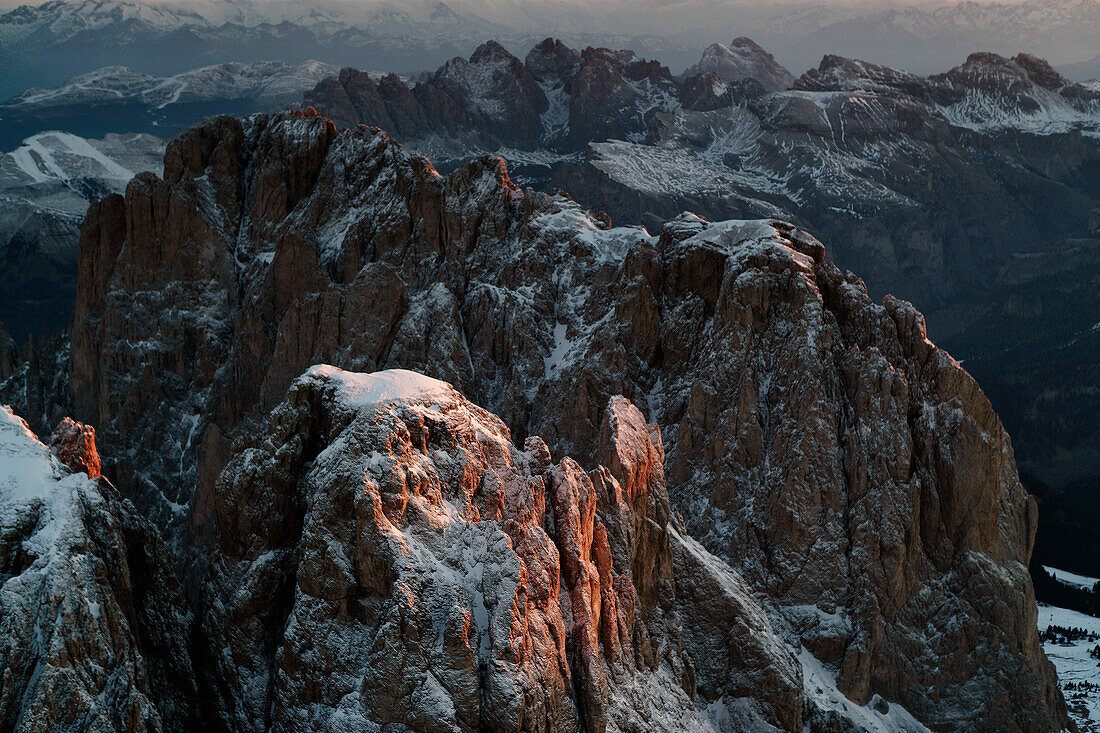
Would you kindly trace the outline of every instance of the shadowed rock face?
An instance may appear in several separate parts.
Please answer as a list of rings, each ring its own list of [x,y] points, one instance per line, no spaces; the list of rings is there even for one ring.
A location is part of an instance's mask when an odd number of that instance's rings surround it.
[[[192,531],[212,544],[214,584],[226,593],[267,550],[284,552],[271,578],[293,576],[310,524],[306,483],[340,428],[306,420],[301,385],[265,430],[262,417],[281,403],[295,377],[317,362],[363,372],[401,367],[445,379],[497,415],[518,439],[540,434],[553,455],[607,468],[622,494],[599,472],[587,480],[625,520],[604,522],[607,545],[587,526],[591,496],[580,471],[564,459],[554,469],[533,468],[535,448],[499,450],[495,471],[543,477],[548,511],[577,517],[577,526],[555,524],[562,582],[574,608],[605,598],[601,563],[631,577],[638,608],[661,607],[662,579],[710,562],[727,563],[766,601],[777,630],[838,672],[837,685],[859,704],[878,696],[899,702],[930,727],[952,730],[1042,730],[1065,723],[1064,705],[1036,636],[1034,599],[1026,570],[1035,528],[1035,506],[1019,483],[1008,438],[981,391],[961,366],[926,339],[923,316],[903,301],[871,302],[861,281],[824,260],[824,246],[793,226],[772,220],[712,223],[684,214],[654,236],[639,228],[610,229],[569,200],[517,189],[498,160],[481,158],[446,178],[379,132],[362,128],[338,133],[320,116],[288,115],[215,120],[174,140],[166,154],[165,179],[139,175],[126,192],[93,207],[82,237],[80,298],[73,316],[71,378],[76,417],[95,425],[125,489],[165,527],[177,516],[170,503],[189,504]],[[577,699],[585,719],[617,719],[600,701],[611,632],[593,620],[566,655],[568,672],[518,672],[538,700],[573,678],[596,694]],[[663,427],[665,439],[616,449],[614,395],[624,395]],[[270,664],[284,625],[262,624],[241,647],[259,654],[249,675],[282,683]],[[256,726],[268,709],[260,682],[222,693],[224,709]],[[652,451],[663,451],[670,505],[685,521],[670,531],[652,499]],[[738,695],[724,662],[707,660],[694,683],[706,696]],[[239,451],[251,444],[287,463],[263,466],[284,476],[254,483]],[[282,520],[227,516],[264,485]],[[714,646],[682,611],[686,654]],[[711,602],[713,580],[696,579],[675,602]],[[352,593],[345,567],[339,591],[310,590],[331,605]],[[603,599],[630,630],[627,595]],[[749,614],[741,595],[724,592],[723,613]],[[396,486],[378,493],[380,505],[406,506]],[[543,638],[555,638],[553,612],[542,608]],[[403,703],[385,702],[395,721],[415,714]],[[489,511],[481,498],[461,501],[457,512]],[[460,495],[439,466],[440,496]],[[302,586],[263,586],[289,599]],[[352,505],[317,516],[351,517]],[[546,702],[540,715],[570,715]],[[637,524],[643,495],[650,523]]]
[[[648,117],[656,110],[668,111],[676,106],[680,87],[667,68],[657,62],[640,59],[632,52],[590,47],[578,52],[550,38],[532,48],[522,62],[492,40],[479,47],[469,59],[456,58],[410,86],[393,74],[376,81],[366,72],[344,68],[338,77],[325,80],[305,95],[305,104],[320,109],[339,126],[369,125],[382,127],[393,136],[428,151],[436,152],[453,167],[469,156],[470,149],[494,149],[504,146],[530,151],[542,148],[556,152],[577,152],[591,141],[612,137],[641,139],[645,135]]]
[[[0,381],[6,380],[14,371],[17,365],[18,355],[16,347],[14,342],[4,327],[0,322]]]

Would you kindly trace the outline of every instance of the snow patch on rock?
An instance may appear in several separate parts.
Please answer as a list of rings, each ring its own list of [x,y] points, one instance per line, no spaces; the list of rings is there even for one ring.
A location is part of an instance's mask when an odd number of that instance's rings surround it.
[[[366,374],[350,372],[328,365],[316,365],[306,373],[306,378],[334,380],[340,384],[339,397],[347,405],[356,408],[365,408],[381,404],[398,401],[424,402],[451,398],[456,394],[454,388],[445,382],[404,369],[396,369]]]
[[[901,704],[888,702],[876,694],[867,705],[859,706],[838,690],[836,682],[836,674],[819,661],[807,650],[801,649],[797,657],[802,666],[805,695],[824,714],[834,713],[850,723],[855,729],[872,733],[932,733],[929,729],[914,718]]]

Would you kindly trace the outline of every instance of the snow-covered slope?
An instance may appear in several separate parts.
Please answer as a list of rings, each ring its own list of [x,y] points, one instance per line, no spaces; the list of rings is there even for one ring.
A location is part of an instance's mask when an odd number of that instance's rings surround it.
[[[148,135],[138,134],[112,135],[101,140],[89,140],[64,132],[50,131],[27,138],[19,147],[0,158],[0,187],[7,190],[39,184],[63,184],[72,187],[80,179],[96,179],[113,184],[112,188],[120,192],[127,182],[141,171],[160,169],[164,146],[163,141]]]
[[[1053,662],[1072,717],[1083,733],[1094,733],[1100,730],[1100,651],[1100,618],[1044,604],[1039,604],[1038,626],[1046,655]],[[1055,571],[1060,578],[1067,575],[1061,571]]]
[[[965,63],[948,72],[929,78],[932,96],[938,104],[938,110],[951,124],[983,131],[1001,131],[1006,130],[1047,134],[1080,130],[1086,134],[1100,135],[1100,94],[1088,86],[1075,84],[1062,77],[1044,60],[1024,54],[1008,59],[989,53],[976,53],[970,55]]]
[[[1052,575],[1054,579],[1062,583],[1074,587],[1092,590],[1100,580],[1100,579],[1076,574],[1054,568],[1047,566],[1043,566],[1043,569]]]

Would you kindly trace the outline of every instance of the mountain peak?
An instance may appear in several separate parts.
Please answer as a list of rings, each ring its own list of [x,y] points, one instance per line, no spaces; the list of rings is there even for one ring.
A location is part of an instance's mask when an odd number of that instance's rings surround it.
[[[442,0],[439,0],[432,8],[429,14],[429,19],[435,22],[445,22],[458,21],[460,17],[457,12]]]
[[[73,391],[118,459],[139,465],[151,486],[198,486],[193,500],[218,527],[201,639],[214,653],[218,711],[276,710],[275,727],[293,727],[317,678],[345,681],[309,708],[410,724],[432,713],[470,722],[507,710],[510,729],[537,704],[567,722],[684,719],[711,703],[748,697],[763,718],[745,727],[800,730],[818,707],[843,700],[843,714],[877,722],[908,708],[932,728],[1055,728],[1066,716],[1032,624],[1005,624],[971,609],[1002,607],[1021,619],[1032,602],[1026,568],[1035,511],[1015,472],[1010,441],[979,388],[957,363],[929,341],[920,312],[894,297],[875,304],[861,281],[831,264],[815,237],[779,220],[677,221],[656,236],[638,227],[611,228],[570,200],[510,186],[500,159],[484,157],[444,178],[379,132],[360,127],[334,132],[326,119],[280,116],[211,121],[176,138],[166,157],[166,181],[145,175],[90,212],[81,248],[81,297],[73,316]],[[459,681],[421,698],[419,682],[350,700],[346,692],[390,684],[389,660],[417,657],[416,669],[453,669]],[[492,417],[418,377],[377,378],[389,368],[431,374],[472,395]],[[455,631],[441,647],[400,635],[429,627],[436,609]],[[392,628],[384,659],[334,653],[378,634]],[[378,394],[398,395],[381,410],[332,410],[329,382],[352,403],[379,404]],[[636,694],[665,663],[675,670],[660,694]],[[204,252],[184,274],[170,266],[196,240]],[[531,629],[520,665],[509,641],[511,628]],[[303,650],[299,665],[280,666],[269,628],[282,649]],[[729,618],[750,619],[756,631],[729,638]],[[326,366],[297,382],[317,362],[375,377],[345,377]],[[208,294],[239,284],[243,294],[211,302]],[[976,698],[1012,701],[992,712],[971,704]],[[153,247],[132,246],[163,230],[174,234]],[[650,420],[616,396],[644,399]],[[782,621],[782,640],[766,629],[768,616]],[[908,639],[867,650],[868,638]],[[258,624],[244,610],[257,606],[271,617]],[[643,659],[633,675],[607,671]],[[169,367],[149,376],[150,353]],[[495,568],[483,585],[472,567]],[[556,625],[567,600],[573,622]],[[388,624],[392,607],[411,623]],[[287,624],[291,608],[314,609]],[[665,447],[657,424],[676,436]],[[217,660],[261,659],[247,667]]]
[[[490,39],[477,47],[469,59],[470,63],[474,64],[504,60],[509,61],[518,59],[506,49],[496,40]]]
[[[684,74],[685,78],[709,72],[716,74],[722,81],[733,83],[753,79],[760,83],[768,91],[775,91],[788,88],[794,80],[793,75],[775,60],[773,56],[749,38],[740,37],[735,39],[728,45],[717,43],[708,46],[704,51],[700,62],[689,68]]]

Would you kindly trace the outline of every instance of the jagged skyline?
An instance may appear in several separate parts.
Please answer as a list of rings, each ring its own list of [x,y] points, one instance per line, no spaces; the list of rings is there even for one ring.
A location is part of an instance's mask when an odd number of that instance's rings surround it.
[[[33,0],[22,14],[6,18],[15,26],[43,22],[53,32],[79,32],[113,22],[116,17],[165,31],[182,24],[212,29],[227,23],[252,27],[291,22],[321,37],[346,27],[376,38],[431,38],[439,50],[463,56],[489,37],[517,50],[550,35],[576,46],[601,45],[630,48],[682,70],[704,45],[747,35],[771,50],[782,62],[797,72],[817,65],[824,53],[860,58],[921,73],[941,71],[964,60],[972,51],[990,51],[1009,56],[1021,52],[1043,56],[1058,65],[1092,61],[1100,47],[1100,0],[784,0],[767,4],[742,0],[683,0],[673,3],[639,0],[422,0],[406,3],[381,0],[58,0],[46,3]],[[398,57],[379,55],[380,69],[407,72],[433,67],[440,58],[428,52],[418,63],[415,52]],[[286,61],[308,59],[288,46]],[[0,0],[0,10],[7,12],[17,5],[17,0]],[[241,49],[223,60],[250,61]],[[334,63],[347,63],[331,54],[318,60]],[[7,46],[18,32],[2,41]]]

